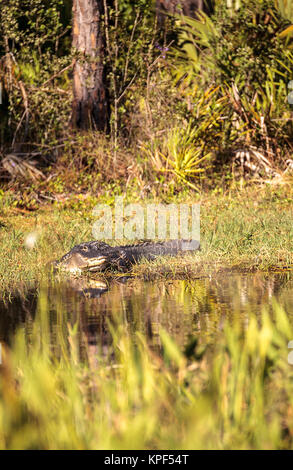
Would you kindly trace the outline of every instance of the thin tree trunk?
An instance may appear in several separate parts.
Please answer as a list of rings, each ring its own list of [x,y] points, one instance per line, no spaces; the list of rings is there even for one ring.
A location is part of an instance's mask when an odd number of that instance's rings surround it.
[[[79,55],[74,67],[73,88],[74,97],[72,111],[72,125],[79,128],[86,129],[92,128],[103,131],[107,130],[108,124],[108,108],[107,91],[105,83],[104,50],[104,35],[102,23],[103,7],[103,0],[73,0],[73,47],[78,51]]]
[[[156,0],[156,7],[158,19],[161,25],[164,23],[164,11],[172,14],[180,12],[187,16],[195,18],[198,11],[203,11],[208,14],[210,14],[213,12],[214,0]]]

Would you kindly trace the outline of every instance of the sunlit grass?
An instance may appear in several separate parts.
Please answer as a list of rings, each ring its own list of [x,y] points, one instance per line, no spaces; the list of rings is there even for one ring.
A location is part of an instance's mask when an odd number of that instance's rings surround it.
[[[290,189],[271,186],[263,189],[250,188],[225,194],[203,195],[195,200],[186,198],[187,203],[201,202],[201,251],[184,257],[162,258],[153,263],[142,263],[134,267],[133,273],[137,276],[149,279],[156,277],[197,277],[221,270],[243,270],[268,269],[287,267],[293,265],[293,253],[292,194]],[[93,239],[92,228],[94,221],[91,205],[78,210],[46,207],[42,210],[22,215],[14,213],[13,209],[5,209],[0,219],[0,284],[3,290],[11,289],[23,282],[32,281],[41,276],[49,262],[61,256],[76,244]],[[110,240],[111,244],[129,243],[129,240]],[[179,196],[165,202],[183,202]]]
[[[54,339],[54,349],[50,345],[52,337],[49,329],[47,292],[40,293],[37,317],[32,331],[28,337],[23,330],[19,330],[12,349],[3,348],[0,372],[0,448],[5,449],[231,449],[291,449],[293,444],[293,366],[288,363],[288,343],[293,337],[293,332],[286,313],[275,303],[272,318],[264,311],[257,318],[252,314],[244,331],[238,322],[226,323],[216,345],[203,350],[195,343],[183,352],[164,330],[160,331],[160,353],[151,348],[145,336],[140,332],[131,334],[123,320],[113,319],[110,327],[113,341],[106,352],[97,347],[86,346],[78,322],[73,327],[64,320]],[[61,319],[63,311],[56,311]]]

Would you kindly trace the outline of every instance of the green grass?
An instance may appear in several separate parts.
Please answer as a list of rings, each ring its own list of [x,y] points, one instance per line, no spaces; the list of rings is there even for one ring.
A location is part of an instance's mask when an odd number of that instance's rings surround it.
[[[293,240],[292,205],[293,197],[291,189],[279,187],[275,188],[269,186],[262,188],[253,187],[224,194],[213,194],[197,197],[196,202],[201,202],[201,251],[193,255],[173,258],[163,258],[153,263],[142,263],[134,267],[133,274],[146,279],[160,278],[189,278],[208,275],[212,272],[224,270],[266,270],[293,266]],[[91,214],[94,203],[90,202],[87,206],[84,202],[79,206],[67,208],[63,206],[46,206],[34,212],[20,212],[19,209],[3,206],[0,222],[0,284],[3,291],[12,289],[21,283],[34,281],[44,274],[47,263],[61,256],[76,244],[93,239],[91,232],[94,220]],[[26,236],[31,233],[37,234],[37,242],[32,250],[25,247]],[[164,202],[195,202],[190,196],[183,200],[176,196]],[[114,244],[124,242],[112,240]]]
[[[154,352],[143,335],[138,332],[131,335],[123,319],[114,319],[110,325],[113,342],[106,353],[83,344],[78,322],[72,327],[62,311],[56,311],[64,326],[55,333],[49,331],[47,291],[43,290],[40,295],[37,317],[28,337],[22,328],[16,336],[13,347],[2,351],[3,364],[0,369],[0,449],[260,449],[293,449],[293,366],[288,363],[288,341],[293,338],[293,331],[286,314],[278,305],[274,304],[272,318],[264,311],[256,317],[251,315],[244,331],[236,321],[226,322],[217,343],[203,351],[197,345],[182,352],[164,330],[160,331],[161,354]],[[54,334],[54,348],[50,348],[51,334]]]
[[[168,258],[158,260],[154,263],[146,263],[135,268],[136,273],[150,279],[157,277],[194,277],[207,275],[213,272],[226,270],[245,271],[266,270],[291,267],[293,262],[293,244],[292,199],[283,193],[277,194],[261,190],[260,195],[254,192],[250,195],[245,192],[235,194],[203,199],[201,205],[201,252],[181,258],[172,259]]]
[[[78,322],[74,325],[57,300],[56,315],[61,326],[51,333],[49,325],[49,301],[46,289],[41,289],[36,318],[28,333],[20,329],[11,348],[3,347],[0,371],[0,448],[5,449],[206,449],[293,449],[293,366],[288,363],[288,342],[293,339],[292,327],[285,312],[274,302],[272,317],[265,310],[249,317],[248,324],[227,320],[214,343],[205,348],[196,342],[184,352],[162,328],[159,333],[160,351],[152,346],[141,332],[131,332],[123,318],[113,318],[109,324],[113,341],[106,352],[98,347],[87,346],[86,339]],[[192,256],[162,259],[152,263],[145,263],[134,267],[133,275],[144,278],[165,277],[171,278],[204,276],[217,270],[265,270],[285,267],[293,264],[292,194],[290,189],[270,187],[229,192],[228,194],[201,195],[202,251]],[[1,216],[0,261],[0,279],[3,295],[24,283],[40,280],[44,275],[47,262],[60,256],[75,244],[90,239],[93,220],[90,206],[77,208],[45,207],[37,212],[20,212],[4,205]],[[32,232],[37,233],[37,242],[32,250],[25,247],[25,238]]]

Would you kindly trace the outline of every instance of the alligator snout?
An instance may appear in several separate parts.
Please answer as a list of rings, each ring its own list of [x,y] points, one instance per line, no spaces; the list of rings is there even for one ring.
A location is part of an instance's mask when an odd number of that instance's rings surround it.
[[[78,274],[84,271],[88,271],[93,272],[102,270],[106,265],[106,257],[102,255],[100,256],[93,256],[95,257],[86,256],[82,253],[74,252],[70,252],[65,255],[59,260],[54,263],[54,268],[58,270],[65,271],[69,272],[73,274]]]

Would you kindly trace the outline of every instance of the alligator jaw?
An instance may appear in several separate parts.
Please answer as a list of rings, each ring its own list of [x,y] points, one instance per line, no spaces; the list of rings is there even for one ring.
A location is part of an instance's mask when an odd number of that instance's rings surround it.
[[[55,269],[62,271],[65,271],[71,274],[77,275],[87,271],[93,272],[102,270],[106,262],[105,256],[99,256],[90,258],[82,255],[78,253],[72,253],[70,252],[54,264]]]
[[[99,268],[104,265],[105,265],[106,261],[106,258],[103,256],[98,256],[100,257],[92,258],[88,258],[87,261],[87,267],[84,269],[90,270],[88,271],[94,272],[101,269]]]

